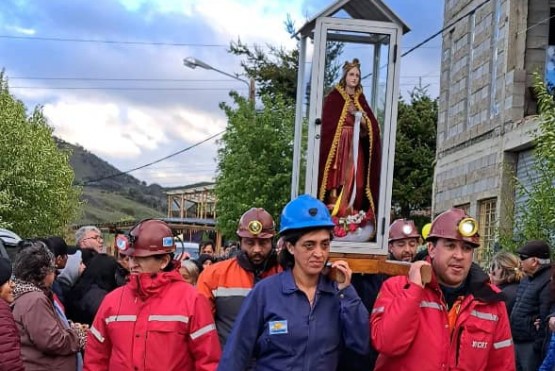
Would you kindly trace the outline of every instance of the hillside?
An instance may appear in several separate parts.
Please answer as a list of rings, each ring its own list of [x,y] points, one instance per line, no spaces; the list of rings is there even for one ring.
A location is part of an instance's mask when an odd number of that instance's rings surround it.
[[[58,147],[71,150],[70,163],[75,173],[75,183],[82,186],[83,215],[74,223],[81,224],[117,221],[150,217],[162,217],[167,215],[167,201],[164,188],[157,184],[147,185],[129,174],[113,176],[121,172],[105,161],[81,147],[70,144],[56,137]]]

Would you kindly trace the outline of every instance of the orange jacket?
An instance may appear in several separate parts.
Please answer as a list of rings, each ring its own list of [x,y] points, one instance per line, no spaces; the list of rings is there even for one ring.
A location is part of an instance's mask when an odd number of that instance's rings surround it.
[[[247,270],[240,265],[238,258],[234,258],[211,265],[204,270],[199,277],[197,284],[197,290],[209,300],[213,312],[220,341],[223,349],[244,299],[255,285],[255,273]],[[256,276],[256,281],[267,277],[282,271],[281,267],[275,262],[275,259],[271,259],[272,263],[268,264],[268,267]]]

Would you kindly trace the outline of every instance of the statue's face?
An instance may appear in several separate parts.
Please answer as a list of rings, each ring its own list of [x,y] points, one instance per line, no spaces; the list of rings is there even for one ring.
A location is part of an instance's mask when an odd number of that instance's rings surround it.
[[[348,70],[345,78],[346,86],[347,88],[351,88],[354,89],[359,85],[360,79],[360,71],[357,67],[353,67],[349,71]]]

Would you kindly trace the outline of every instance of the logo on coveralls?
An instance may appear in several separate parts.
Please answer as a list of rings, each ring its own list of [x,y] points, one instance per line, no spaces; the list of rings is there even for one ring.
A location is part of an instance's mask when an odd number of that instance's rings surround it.
[[[472,343],[472,347],[478,349],[486,349],[488,344],[488,342],[486,341],[479,341],[473,340]]]
[[[288,332],[288,325],[287,320],[283,320],[279,321],[270,321],[269,324],[269,333],[270,335],[281,334],[287,334]]]

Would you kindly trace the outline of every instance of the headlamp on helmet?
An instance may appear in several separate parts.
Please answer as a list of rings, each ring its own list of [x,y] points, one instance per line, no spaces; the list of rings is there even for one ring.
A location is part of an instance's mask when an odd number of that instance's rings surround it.
[[[402,228],[402,232],[406,235],[410,235],[412,233],[413,229],[410,224],[405,224]]]
[[[236,234],[240,237],[251,238],[263,238],[261,239],[272,238],[275,234],[275,224],[273,218],[267,211],[262,208],[252,208],[241,216]]]
[[[460,234],[464,237],[472,237],[476,235],[478,231],[478,224],[476,220],[474,218],[470,217],[465,217],[459,222],[458,226],[458,230]]]
[[[125,252],[130,248],[132,244],[129,239],[129,236],[125,234],[118,234],[116,238],[116,245],[117,249],[121,252]]]
[[[478,231],[478,222],[473,218],[466,214],[464,210],[456,208],[452,208],[442,213],[436,217],[432,223],[429,234],[426,241],[430,241],[434,239],[441,238],[463,241],[471,244],[475,247],[480,246],[480,239]]]
[[[166,254],[174,252],[176,247],[172,230],[165,221],[154,219],[146,219],[139,222],[126,233],[117,235],[115,243],[119,251],[126,255],[142,257],[156,255]]]

